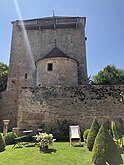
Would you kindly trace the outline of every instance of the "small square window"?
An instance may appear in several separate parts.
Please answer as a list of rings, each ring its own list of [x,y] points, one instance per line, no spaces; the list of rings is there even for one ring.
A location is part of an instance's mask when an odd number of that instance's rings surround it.
[[[48,63],[47,68],[48,71],[52,71],[53,69],[53,63]]]

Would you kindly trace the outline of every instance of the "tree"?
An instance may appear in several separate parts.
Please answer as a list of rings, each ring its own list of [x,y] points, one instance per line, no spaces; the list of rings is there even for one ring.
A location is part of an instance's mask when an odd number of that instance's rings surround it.
[[[92,84],[101,85],[109,85],[120,84],[124,84],[124,70],[122,69],[118,69],[113,65],[107,65],[103,70],[99,71],[97,75],[93,76],[92,80]]]
[[[109,133],[107,129],[103,123],[98,133],[95,140],[93,150],[93,155],[92,160],[95,165],[106,165],[106,163],[107,163],[111,165],[118,165],[123,163],[123,161],[120,153],[119,152],[119,151],[112,137]]]
[[[8,66],[2,62],[0,62],[0,92],[1,92],[5,90],[6,90],[7,84],[8,70]]]
[[[94,143],[96,137],[99,130],[99,125],[96,119],[97,118],[95,118],[92,123],[90,129],[90,131],[87,138],[87,149],[88,147],[89,151],[93,151],[92,150]]]

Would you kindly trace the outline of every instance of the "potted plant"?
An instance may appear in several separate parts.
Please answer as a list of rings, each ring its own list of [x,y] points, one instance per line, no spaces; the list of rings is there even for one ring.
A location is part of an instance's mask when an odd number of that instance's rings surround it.
[[[50,144],[51,145],[52,145],[55,139],[53,139],[53,135],[51,134],[43,133],[39,133],[37,136],[36,141],[37,139],[40,150],[40,153],[42,151],[43,152],[47,151]]]

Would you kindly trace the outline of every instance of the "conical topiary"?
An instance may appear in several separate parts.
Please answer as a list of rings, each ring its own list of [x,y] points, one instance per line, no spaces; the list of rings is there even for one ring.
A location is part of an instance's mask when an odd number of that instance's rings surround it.
[[[119,135],[117,129],[117,125],[115,121],[113,121],[111,122],[111,126],[112,134],[114,139],[117,140],[119,139]]]
[[[90,131],[87,138],[87,147],[89,151],[93,151],[92,150],[94,143],[96,137],[99,130],[99,125],[96,119],[97,118],[95,118],[92,123],[91,126]]]
[[[3,136],[0,132],[0,152],[4,151],[5,149],[5,142],[3,138]]]
[[[83,136],[84,142],[86,140],[90,131],[90,129],[86,129],[83,134]]]
[[[93,155],[92,160],[95,165],[106,165],[106,163],[107,163],[111,165],[119,165],[124,162],[123,161],[118,149],[114,141],[113,140],[112,136],[110,135],[107,129],[104,124],[103,124],[100,129],[99,132],[96,137],[93,149]]]

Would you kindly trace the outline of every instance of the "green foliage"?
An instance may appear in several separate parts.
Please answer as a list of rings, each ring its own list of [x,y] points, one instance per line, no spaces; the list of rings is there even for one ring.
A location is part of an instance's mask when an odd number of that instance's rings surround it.
[[[120,101],[124,103],[124,92],[121,92],[120,95],[121,99],[120,97]]]
[[[113,65],[107,65],[103,70],[99,71],[97,75],[93,76],[92,83],[92,84],[105,85],[121,84],[124,84],[124,70],[120,69],[118,69]]]
[[[102,125],[99,131],[99,132],[96,137],[93,149],[93,155],[92,160],[95,165],[106,165],[106,162],[111,165],[118,165],[122,163],[123,163],[123,161],[118,149],[117,148],[117,147],[114,141],[113,140],[112,136],[110,135],[106,127],[104,126],[106,125]]]
[[[5,150],[5,142],[2,134],[0,132],[0,152],[1,152]]]
[[[96,137],[99,130],[99,125],[96,119],[97,118],[95,118],[92,123],[91,126],[90,131],[87,138],[87,149],[88,147],[89,151],[93,151],[92,150],[94,143]]]
[[[8,132],[8,133],[4,135],[4,137],[6,145],[15,144],[15,138],[17,137],[16,133],[12,132]]]
[[[117,126],[115,121],[111,121],[111,126],[112,134],[114,139],[117,140],[119,139],[119,135],[117,130]]]
[[[121,135],[119,135],[118,130],[118,129],[117,125],[115,121],[112,121],[111,123],[111,127],[113,139],[116,143],[118,146],[122,147],[123,145],[123,141]]]
[[[8,70],[8,66],[5,64],[1,62],[0,63],[0,92],[4,91],[5,89],[6,91],[7,84]]]
[[[90,129],[86,129],[83,134],[83,138],[86,139],[87,139],[88,135],[90,131]]]

